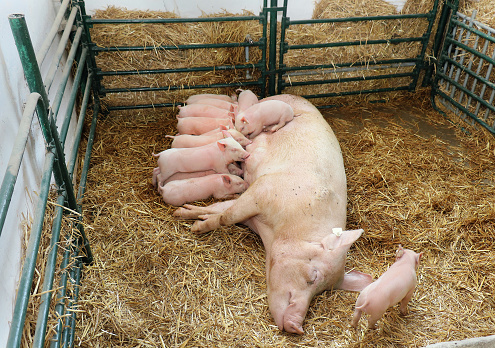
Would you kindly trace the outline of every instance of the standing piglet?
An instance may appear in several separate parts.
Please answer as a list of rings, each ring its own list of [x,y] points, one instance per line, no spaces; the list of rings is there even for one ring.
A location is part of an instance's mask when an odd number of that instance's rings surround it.
[[[235,175],[225,174],[212,174],[206,176],[180,180],[175,180],[159,187],[159,191],[162,196],[165,203],[177,206],[180,206],[186,203],[206,199],[212,196],[217,199],[232,198],[235,194],[244,192],[247,188],[247,183],[241,178]]]
[[[413,294],[417,282],[416,271],[423,253],[418,254],[411,250],[402,248],[400,245],[396,253],[396,261],[388,270],[375,281],[362,290],[357,300],[351,326],[356,328],[363,311],[369,315],[368,322],[368,328],[374,328],[376,323],[389,308],[400,302],[400,311],[403,315],[407,313],[407,305]]]
[[[252,139],[262,132],[267,127],[272,126],[270,130],[273,133],[282,127],[294,118],[294,113],[292,107],[288,104],[279,100],[267,100],[254,105],[236,115],[236,128],[243,134]]]
[[[184,118],[178,118],[177,129],[179,135],[182,134],[200,135],[218,128],[221,127],[225,127],[229,129],[234,127],[233,121],[229,118],[221,118],[199,117],[186,117]]]
[[[213,170],[217,173],[222,173],[229,174],[231,169],[237,166],[228,166],[237,161],[243,161],[249,157],[249,153],[238,143],[232,138],[226,138],[210,144],[198,147],[190,148],[176,148],[165,150],[156,155],[160,174],[160,182],[166,181],[169,177],[178,172],[197,172],[209,170]]]

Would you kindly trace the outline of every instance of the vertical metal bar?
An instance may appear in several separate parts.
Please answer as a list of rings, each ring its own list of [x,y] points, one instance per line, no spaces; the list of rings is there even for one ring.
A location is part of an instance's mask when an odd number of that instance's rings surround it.
[[[74,77],[73,85],[69,99],[67,103],[67,107],[64,122],[60,130],[60,134],[61,142],[65,143],[69,125],[71,120],[72,113],[81,81],[82,75],[86,66],[85,64],[87,55],[89,50],[85,47],[82,51],[80,61],[79,59],[79,64]]]
[[[6,348],[15,348],[20,347],[21,341],[30,294],[31,287],[36,264],[43,226],[44,218],[50,185],[53,166],[55,159],[55,155],[51,152],[46,152],[43,169],[43,173],[40,192],[36,206],[35,213],[28,244],[26,251],[26,255],[21,274],[10,331]]]
[[[458,34],[458,38],[456,39],[454,33],[454,38],[457,42],[461,42],[462,37],[464,33],[464,28],[461,27]],[[456,45],[454,53],[452,57],[452,58],[455,62],[457,58],[460,50]],[[455,67],[453,64],[450,66],[450,70],[448,76],[451,80],[455,69]],[[449,91],[450,89],[450,83],[451,82],[447,81],[446,90]],[[455,93],[456,88],[453,84],[452,87],[451,94],[452,96],[454,92]],[[466,22],[465,18],[464,20],[463,18],[463,22]],[[448,65],[448,61],[444,64]]]
[[[476,75],[479,75],[484,64],[483,65],[484,60],[481,58],[479,58],[478,66],[476,71]],[[481,54],[486,54],[488,47],[489,41],[485,39],[485,43],[483,48],[481,52],[483,53]],[[473,92],[473,94],[475,90],[477,85],[478,79],[474,79],[473,83],[471,87],[471,92]],[[468,99],[467,105],[469,105],[471,104],[472,98],[473,97],[469,96]]]
[[[66,192],[68,204],[71,209],[76,210],[77,204],[70,177],[65,162],[65,157],[62,145],[59,138],[57,127],[53,118],[48,113],[49,106],[47,94],[43,84],[39,68],[37,64],[31,40],[28,31],[26,22],[23,15],[14,14],[9,16],[9,20],[29,88],[31,92],[37,92],[41,94],[42,98],[38,105],[37,112],[43,134],[50,150],[54,146],[57,157],[56,165],[53,169],[55,180],[59,188]],[[89,263],[92,261],[92,254],[86,237],[84,231],[81,231],[86,254],[84,262]]]
[[[41,97],[39,93],[31,93],[28,98],[19,127],[11,153],[5,174],[0,189],[0,236],[1,236],[3,228],[9,207],[22,160],[34,114],[39,98]]]
[[[58,12],[53,24],[42,45],[40,49],[36,55],[36,59],[39,67],[41,66],[52,43],[59,29],[60,24],[62,21],[69,4],[70,0],[64,0],[61,5]]]
[[[58,47],[52,62],[49,70],[45,79],[45,87],[48,92],[50,89],[61,59],[65,50],[67,43],[69,39],[69,36],[72,30],[72,26],[75,20],[78,8],[77,7],[73,7],[70,14],[69,18],[62,36],[59,43]]]
[[[489,63],[486,74],[486,80],[489,80],[489,78],[491,74],[493,68],[493,64],[491,63]],[[480,92],[480,96],[482,99],[486,90],[486,84],[483,84],[482,88]],[[477,106],[476,108],[475,115],[478,115],[481,104],[478,102],[477,101]],[[494,51],[492,55],[492,59],[495,59],[495,48]],[[489,111],[488,108],[485,115],[485,120],[487,116]]]
[[[53,224],[49,255],[48,253],[47,262],[45,268],[45,275],[42,290],[41,300],[33,343],[33,347],[43,347],[46,335],[47,320],[52,296],[50,289],[52,289],[55,271],[58,247],[63,211],[64,197],[60,196],[57,201],[58,207],[55,211],[55,218]],[[72,155],[68,164],[68,171],[72,177],[78,150],[85,116],[91,90],[92,75],[88,75],[86,86],[83,97],[82,104],[78,124],[76,128],[76,137],[74,140]],[[69,114],[66,118],[70,118]],[[78,262],[79,266],[82,263]]]
[[[66,63],[58,90],[53,102],[52,108],[53,110],[52,112],[54,120],[57,120],[58,116],[58,112],[63,98],[65,89],[68,81],[70,77],[73,63],[79,46],[79,42],[82,34],[82,28],[80,27],[76,30],[76,34],[72,43],[72,46],[69,52]],[[81,55],[81,60],[85,60],[88,50],[85,46]],[[79,66],[83,66],[85,65],[80,63]]]
[[[428,16],[428,23],[427,30],[425,34],[423,34],[422,47],[421,51],[418,57],[419,63],[416,64],[413,74],[413,78],[409,87],[409,91],[414,91],[417,85],[418,80],[421,72],[424,68],[424,59],[426,54],[426,50],[429,43],[434,22],[435,22],[438,5],[438,0],[434,0],[433,8],[429,11]]]
[[[470,18],[468,18],[469,23],[469,27],[472,28],[473,24],[477,11],[475,10]],[[471,32],[471,31],[467,30],[465,40],[464,38],[464,43],[465,45],[469,45],[469,40]],[[462,69],[458,68],[457,69],[456,74],[454,80],[456,83],[459,80]],[[466,54],[466,53],[462,54],[461,52],[461,55],[459,59],[459,65],[463,65]],[[453,89],[450,96],[454,100],[454,96],[455,90]],[[460,38],[458,42],[461,42]],[[462,97],[462,92],[461,95]]]
[[[467,88],[468,83],[470,74],[465,74],[465,78],[463,83],[463,87]],[[478,50],[479,37],[477,34],[476,37],[473,47],[474,50]],[[461,105],[465,95],[465,94],[462,90],[458,101]],[[468,69],[471,70],[472,68],[473,63],[473,59],[470,59],[469,63],[468,64]],[[468,103],[466,104],[466,108],[469,108],[470,103],[470,99],[468,97]],[[464,117],[465,119],[466,115],[464,112],[462,115],[463,119]],[[474,14],[472,17],[474,21]],[[472,79],[475,81],[478,79]]]
[[[286,52],[287,54],[286,48],[285,35],[289,25],[287,24],[290,20],[287,16],[287,4],[288,0],[284,0],[282,16],[281,23],[281,33],[279,53],[279,67],[280,71],[278,75],[277,86],[277,94],[281,94],[283,89],[283,73],[281,70],[284,66],[283,59]]]
[[[92,86],[93,74],[89,74],[86,81],[86,85],[83,97],[81,108],[78,119],[78,122],[76,128],[75,137],[73,143],[73,149],[79,149],[80,141],[82,134],[82,129],[84,125],[84,122]],[[77,155],[78,151],[73,150],[71,156],[68,161],[68,169],[70,174],[73,175],[75,164],[77,159]]]
[[[45,267],[44,277],[42,289],[42,294],[40,297],[40,305],[37,318],[35,333],[32,347],[43,347],[45,341],[49,310],[52,294],[51,289],[52,289],[55,272],[58,248],[58,243],[60,239],[61,226],[63,215],[63,207],[65,199],[64,195],[60,195],[56,202],[58,206],[55,210],[55,217],[53,221],[49,253],[47,257],[47,261]]]
[[[268,71],[269,75],[268,86],[268,90],[269,95],[274,95],[276,92],[276,77],[275,73],[276,65],[276,51],[277,43],[276,45],[277,31],[277,12],[276,8],[277,6],[278,0],[270,0],[270,9],[269,7],[270,15],[270,28],[269,53],[269,58]]]
[[[433,55],[434,59],[439,59],[441,53],[442,43],[445,37],[446,31],[449,24],[449,19],[452,11],[450,6],[447,5],[447,3],[444,3],[439,20],[437,28],[437,31],[435,35],[433,46]],[[426,73],[424,82],[423,86],[429,85],[433,79],[434,65],[430,64]]]

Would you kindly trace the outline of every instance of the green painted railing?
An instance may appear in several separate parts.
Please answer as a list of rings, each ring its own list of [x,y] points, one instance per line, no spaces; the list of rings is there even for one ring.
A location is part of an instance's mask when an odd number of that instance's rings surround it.
[[[230,22],[257,21],[262,24],[262,37],[258,41],[248,40],[241,42],[194,44],[190,44],[150,46],[129,46],[123,45],[102,47],[93,43],[89,46],[93,56],[101,52],[152,51],[165,51],[210,49],[242,47],[247,48],[258,48],[261,52],[261,58],[259,62],[252,64],[244,64],[213,66],[187,67],[168,69],[146,69],[107,71],[96,70],[96,78],[98,82],[100,96],[115,93],[132,93],[166,91],[175,91],[189,89],[214,89],[234,87],[251,87],[259,89],[261,96],[266,96],[266,76],[275,76],[266,69],[267,63],[267,33],[268,13],[275,13],[275,17],[271,17],[276,28],[276,13],[266,6],[267,0],[264,0],[263,11],[257,16],[208,17],[196,18],[160,18],[138,19],[94,19],[87,15],[83,16],[86,29],[100,25],[147,24],[179,24],[205,22],[209,23]],[[217,71],[234,71],[236,70],[250,70],[260,72],[260,77],[256,79],[224,83],[208,83],[192,85],[168,85],[153,87],[146,86],[129,88],[105,88],[101,78],[108,76],[136,75],[151,74],[169,74]],[[121,105],[108,106],[108,110],[140,109],[177,106],[175,102],[164,103]],[[85,34],[89,37],[89,30]]]
[[[281,26],[280,56],[278,74],[277,93],[283,93],[288,88],[296,86],[305,86],[338,84],[346,82],[358,82],[381,79],[409,78],[409,83],[402,85],[394,83],[394,87],[367,89],[359,86],[354,89],[340,92],[308,94],[302,96],[308,98],[320,98],[364,94],[373,94],[400,90],[415,91],[420,74],[426,67],[425,59],[426,51],[431,35],[438,8],[438,0],[436,0],[428,13],[358,17],[297,20],[291,20],[286,15],[286,11],[283,12]],[[370,39],[364,40],[330,42],[313,44],[289,44],[286,40],[286,32],[295,26],[329,23],[343,23],[399,20],[403,21],[418,18],[424,18],[428,23],[427,28],[421,36],[415,37],[380,39]],[[304,50],[311,49],[358,46],[367,46],[383,44],[399,44],[408,42],[419,42],[421,46],[419,54],[414,58],[393,59],[361,61],[344,63],[327,62],[323,61],[319,64],[302,66],[285,66],[283,57],[292,50],[298,50],[304,54]],[[288,81],[287,76],[310,75],[304,72],[312,70],[321,72],[325,70],[336,72],[351,72],[349,71],[360,71],[360,76],[330,79],[316,79],[299,82]],[[413,67],[411,72],[405,73],[387,73],[378,75],[372,72],[377,70],[390,68],[391,63],[394,68],[405,67]],[[284,0],[284,9],[288,4],[288,0]],[[359,69],[364,65],[368,69]]]
[[[446,111],[452,112],[468,123],[482,126],[495,136],[495,72],[493,68],[495,64],[495,29],[475,20],[476,12],[469,16],[456,12],[458,4],[455,2],[449,6],[451,13],[449,23],[439,56],[432,91],[432,102],[435,108],[446,116]]]
[[[0,191],[0,234],[5,221],[26,145],[27,138],[33,118],[36,111],[47,150],[44,162],[41,183],[17,294],[7,347],[20,347],[42,233],[49,192],[53,178],[57,186],[58,198],[50,238],[50,250],[44,267],[44,276],[40,299],[40,303],[33,343],[34,347],[44,347],[50,306],[52,298],[54,277],[57,267],[58,243],[61,238],[61,227],[64,214],[73,213],[77,215],[73,225],[78,231],[78,237],[67,236],[73,240],[71,246],[64,251],[64,261],[58,268],[61,272],[61,289],[57,297],[56,309],[60,319],[55,336],[51,342],[52,346],[72,346],[75,314],[73,310],[77,301],[79,276],[83,265],[91,263],[93,258],[89,244],[81,220],[81,204],[89,163],[92,141],[88,145],[77,197],[72,183],[82,131],[88,105],[93,98],[91,96],[94,77],[93,68],[88,64],[89,50],[84,45],[84,30],[77,6],[69,7],[69,1],[64,1],[54,24],[55,29],[51,30],[37,56],[33,48],[24,16],[17,14],[10,15],[9,20],[28,86],[31,93],[25,108],[7,170]],[[62,35],[45,80],[41,76],[39,65],[43,62],[66,11],[70,10],[66,29]],[[73,152],[68,162],[63,153],[76,101],[79,94],[83,95],[75,137],[71,139]],[[71,35],[72,37],[71,48],[67,56],[63,71],[60,71],[59,64]],[[94,137],[99,103],[96,97],[90,137]],[[66,102],[66,109],[61,122],[60,133],[57,128],[56,121],[62,113],[60,109],[64,98]],[[54,81],[58,81],[57,89],[52,104],[48,97],[48,91],[52,86]],[[67,279],[76,280],[72,291],[67,291]],[[72,75],[72,88],[66,92],[68,82]],[[77,66],[73,75],[72,65]],[[75,23],[76,27],[75,33],[72,28]]]

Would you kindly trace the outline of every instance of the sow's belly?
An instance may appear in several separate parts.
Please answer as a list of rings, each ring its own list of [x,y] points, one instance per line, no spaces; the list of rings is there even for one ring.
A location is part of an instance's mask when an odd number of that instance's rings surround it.
[[[258,196],[261,201],[267,203],[263,210],[264,214],[263,221],[271,221],[275,225],[281,215],[287,223],[295,224],[314,223],[315,217],[323,223],[328,223],[345,228],[346,206],[347,197],[346,179],[342,156],[339,144],[332,130],[316,108],[306,100],[299,97],[287,95],[279,95],[268,99],[279,99],[289,103],[297,116],[275,133],[263,133],[254,138],[252,144],[248,145],[246,149],[251,154],[244,164],[244,178],[251,185],[258,180],[257,184]],[[307,216],[314,217],[308,221]]]
[[[309,102],[303,98],[291,95],[276,95],[262,100],[278,99],[290,104],[297,116],[283,127],[274,133],[264,132],[254,138],[252,143],[245,149],[251,154],[244,164],[245,180],[251,184],[258,178],[266,174],[280,173],[298,177],[301,183],[310,179],[318,185],[340,187],[345,191],[346,187],[344,166],[339,144],[333,132],[318,110]]]

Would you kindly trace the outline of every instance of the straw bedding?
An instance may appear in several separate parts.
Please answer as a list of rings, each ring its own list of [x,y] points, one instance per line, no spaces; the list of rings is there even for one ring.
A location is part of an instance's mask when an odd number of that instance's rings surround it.
[[[347,265],[378,277],[392,263],[397,244],[426,253],[418,272],[419,284],[410,306],[410,314],[402,318],[396,308],[389,311],[379,323],[379,329],[367,332],[363,320],[359,330],[353,331],[349,326],[357,294],[343,291],[324,292],[313,300],[305,322],[305,336],[297,336],[279,332],[275,326],[267,305],[263,246],[259,238],[242,226],[226,227],[201,237],[190,233],[190,222],[175,220],[171,215],[175,208],[165,204],[150,185],[151,170],[155,165],[151,152],[167,148],[169,140],[163,136],[174,132],[173,114],[116,113],[100,121],[84,205],[85,221],[91,229],[90,237],[95,257],[95,264],[85,269],[76,339],[76,344],[84,347],[152,346],[271,347],[321,346],[418,347],[431,343],[491,334],[493,326],[495,282],[493,245],[495,226],[494,145],[480,134],[469,137],[448,128],[436,114],[415,109],[411,112],[396,104],[385,107],[338,109],[326,115],[341,144],[347,169],[349,201],[348,210],[348,228],[365,228],[365,235],[350,249]],[[451,146],[439,136],[424,134],[419,128],[444,130],[459,146]]]
[[[419,283],[406,317],[400,316],[396,308],[389,310],[374,331],[366,331],[363,319],[357,332],[349,327],[357,294],[343,291],[326,292],[314,298],[305,321],[305,336],[296,336],[280,332],[275,326],[267,305],[263,245],[258,237],[243,226],[225,227],[204,236],[196,236],[190,232],[191,222],[175,220],[171,215],[175,208],[165,204],[152,188],[150,180],[155,161],[151,154],[169,147],[170,140],[163,135],[175,133],[175,114],[172,109],[113,113],[99,121],[84,204],[84,220],[95,257],[95,263],[85,269],[76,332],[75,346],[90,347],[343,347],[419,347],[432,343],[492,334],[495,315],[495,253],[492,249],[495,235],[495,150],[493,139],[474,129],[470,136],[453,129],[428,106],[426,95],[420,94],[424,101],[418,110],[402,99],[382,106],[359,106],[335,109],[325,115],[341,143],[348,177],[348,228],[365,228],[365,233],[349,251],[347,265],[377,277],[391,264],[398,244],[425,254],[418,272]],[[143,55],[118,53],[119,59],[109,59],[110,54],[98,55],[98,66],[105,70],[168,67],[205,60],[183,52],[150,52]],[[105,87],[200,83],[204,81],[232,81],[244,79],[244,71],[225,75],[215,72],[171,76],[171,83],[150,75],[116,80]],[[133,104],[136,100],[160,102],[160,98],[180,102],[198,90],[139,95],[122,94],[106,97],[109,105]],[[101,36],[109,38],[141,29],[139,43],[179,44],[195,42],[194,35],[184,38],[161,35],[161,42],[152,36],[156,30],[135,27]],[[30,346],[39,295],[31,299],[23,345]],[[243,53],[230,48],[228,53],[220,51],[216,59],[224,64],[242,63]],[[33,290],[38,295],[43,272],[40,267]],[[42,260],[49,246],[45,236],[42,247]],[[141,12],[147,18],[164,13]],[[244,29],[237,34],[236,41],[246,35]],[[124,11],[119,15],[110,15],[137,17]],[[315,14],[324,12],[323,5]]]

